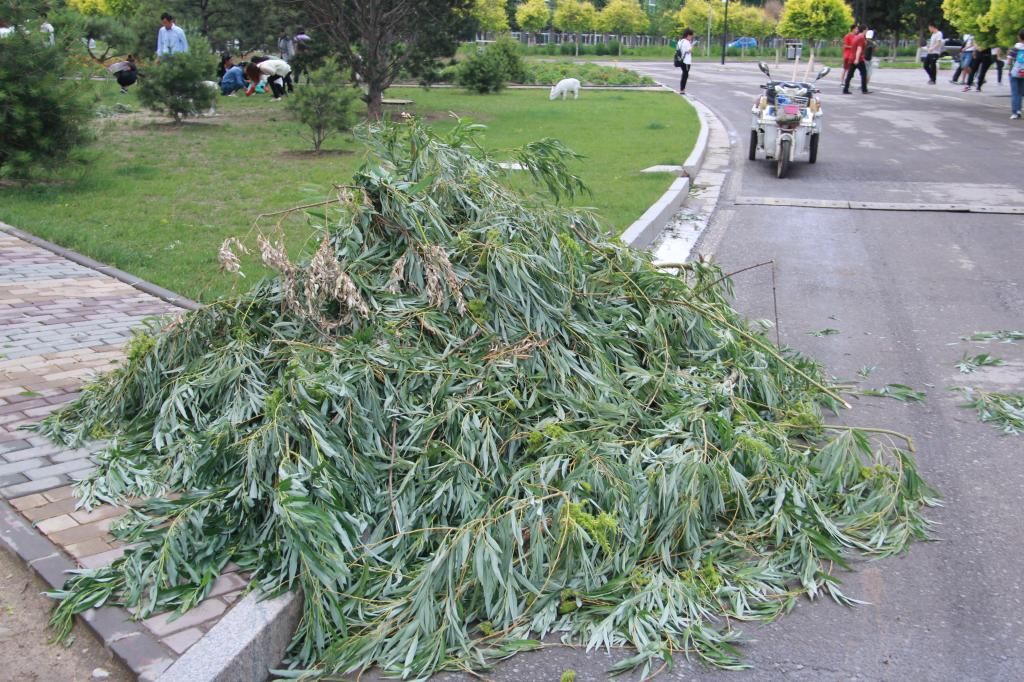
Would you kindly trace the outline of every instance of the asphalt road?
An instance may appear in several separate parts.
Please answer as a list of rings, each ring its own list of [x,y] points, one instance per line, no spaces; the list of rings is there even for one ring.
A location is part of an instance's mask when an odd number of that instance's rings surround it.
[[[930,511],[936,541],[918,543],[898,558],[854,562],[853,571],[841,574],[846,594],[870,603],[846,609],[827,598],[802,602],[792,613],[769,625],[741,625],[748,671],[723,673],[681,660],[659,680],[1024,680],[1024,500],[1024,436],[1004,436],[993,426],[982,424],[949,387],[968,386],[1005,391],[1024,391],[1024,343],[983,345],[960,340],[975,332],[1024,328],[1024,214],[806,208],[785,204],[810,200],[886,202],[938,209],[949,205],[1004,212],[1024,207],[1024,184],[1018,171],[1024,158],[1024,122],[1009,120],[1008,86],[991,83],[984,94],[962,93],[947,78],[929,87],[922,71],[881,71],[874,77],[873,94],[842,96],[835,72],[821,82],[827,119],[817,164],[796,163],[787,179],[776,179],[772,163],[746,160],[750,107],[764,79],[753,64],[722,66],[699,63],[693,66],[688,91],[718,114],[733,138],[732,166],[717,209],[695,252],[712,255],[729,273],[766,260],[774,261],[774,293],[771,267],[756,268],[734,277],[736,306],[752,318],[778,319],[781,341],[819,359],[835,377],[856,380],[859,368],[877,368],[860,384],[867,389],[898,382],[928,393],[924,404],[909,404],[886,398],[860,398],[838,421],[893,429],[913,436],[921,474],[942,493],[944,506]],[[608,679],[607,668],[624,654],[558,649],[515,656],[486,677],[497,680],[558,680],[563,670],[574,669],[580,682]],[[1005,360],[1006,365],[962,375],[955,366],[962,356],[985,352]],[[676,88],[679,72],[668,63],[628,64]],[[749,199],[772,199],[781,206],[750,205]],[[818,337],[809,333],[828,327],[840,333]]]
[[[949,386],[972,386],[1018,392],[1024,390],[1024,343],[985,345],[960,341],[972,332],[1024,328],[1024,214],[831,209],[743,204],[751,198],[844,200],[920,205],[934,209],[953,204],[985,211],[1013,211],[1024,205],[1024,184],[1014,172],[1024,158],[1024,125],[1009,119],[1008,85],[987,84],[985,93],[963,93],[946,78],[929,87],[922,71],[877,71],[870,95],[842,96],[835,72],[820,82],[827,117],[817,164],[796,163],[787,179],[776,179],[772,163],[746,160],[750,105],[764,79],[754,65],[695,64],[687,90],[717,113],[734,139],[732,170],[711,225],[695,250],[715,257],[728,272],[773,259],[781,341],[820,359],[834,376],[855,379],[859,367],[878,367],[862,384],[872,387],[901,382],[928,393],[923,406],[887,399],[860,399],[844,421],[896,429],[914,436],[921,473],[943,494],[944,507],[931,511],[937,542],[919,543],[899,558],[861,563],[844,578],[848,594],[872,603],[851,610],[829,603],[805,603],[779,622],[745,630],[754,641],[744,647],[751,672],[710,675],[721,679],[1024,680],[1024,615],[1022,611],[1024,436],[1004,436],[992,426],[980,424]],[[753,318],[773,318],[772,269],[765,267],[735,277],[736,306]],[[964,375],[954,365],[963,355],[983,352],[1006,359],[1007,365]],[[679,73],[668,64],[632,65],[675,88]],[[685,667],[667,678],[692,678],[699,671]],[[827,327],[841,333],[817,338],[808,333]],[[776,75],[789,79],[792,66]]]

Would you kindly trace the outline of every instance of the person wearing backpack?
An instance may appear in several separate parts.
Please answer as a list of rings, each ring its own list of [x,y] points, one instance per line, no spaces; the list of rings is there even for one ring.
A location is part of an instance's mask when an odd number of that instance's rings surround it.
[[[1011,93],[1011,120],[1019,120],[1021,116],[1022,95],[1024,95],[1024,28],[1018,32],[1018,42],[1008,51],[1007,58],[1008,73]]]
[[[676,52],[674,56],[674,65],[682,70],[681,74],[679,94],[685,94],[686,86],[690,69],[692,62],[692,54],[694,30],[687,28],[683,31],[682,38],[678,41]]]

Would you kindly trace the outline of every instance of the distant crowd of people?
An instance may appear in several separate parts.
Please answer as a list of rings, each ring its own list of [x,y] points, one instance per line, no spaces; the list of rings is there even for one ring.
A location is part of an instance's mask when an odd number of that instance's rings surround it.
[[[977,43],[975,37],[969,34],[964,35],[956,68],[950,82],[962,86],[964,93],[974,89],[980,92],[986,82],[986,76],[990,68],[995,65],[997,73],[997,83],[1002,85],[1004,68],[1008,69],[1008,78],[1011,94],[1011,120],[1019,120],[1021,116],[1021,100],[1024,93],[1024,28],[1018,32],[1016,43],[1008,50],[1004,62],[1001,48],[997,46],[982,46]],[[937,81],[937,63],[943,54],[946,44],[943,34],[933,21],[928,26],[930,37],[924,48],[926,52],[924,58],[923,67],[928,77],[928,84],[935,85]]]
[[[280,100],[285,94],[293,91],[294,84],[299,82],[301,71],[298,67],[305,61],[297,58],[309,50],[312,39],[302,27],[292,36],[282,29],[277,39],[278,57],[259,55],[250,57],[247,61],[237,61],[230,52],[222,53],[217,72],[217,83],[223,96],[233,96],[239,91],[244,91],[247,96],[257,93],[264,93],[269,86],[274,101]],[[159,17],[162,25],[157,34],[156,57],[158,61],[178,53],[187,53],[189,49],[186,33],[176,24],[173,16],[165,12]],[[122,93],[128,93],[127,88],[136,83],[140,75],[134,55],[130,54],[123,60],[110,65],[107,69],[115,76]],[[291,61],[298,61],[295,69]]]

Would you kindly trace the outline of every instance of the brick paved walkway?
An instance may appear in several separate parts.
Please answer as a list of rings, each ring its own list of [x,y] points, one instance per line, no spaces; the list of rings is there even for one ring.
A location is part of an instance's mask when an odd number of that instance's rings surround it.
[[[52,544],[29,540],[17,551],[51,585],[60,586],[72,565],[55,547],[71,558],[77,566],[91,568],[108,565],[126,550],[107,530],[125,511],[106,504],[90,511],[76,510],[70,483],[93,467],[90,456],[96,448],[65,450],[19,427],[37,421],[77,395],[84,380],[91,374],[109,369],[123,358],[123,347],[135,327],[148,317],[180,314],[183,309],[98,271],[73,262],[0,229],[0,496]],[[214,625],[241,594],[247,582],[232,565],[216,580],[207,599],[182,617],[172,620],[168,614],[154,616],[137,625],[126,625],[128,613],[102,615],[106,609],[85,618],[96,630],[103,642],[143,679],[154,679]],[[2,528],[5,534],[15,532],[9,527]]]
[[[39,436],[17,429],[21,425],[37,421],[59,405],[75,397],[84,378],[97,371],[107,369],[121,359],[123,343],[131,336],[131,330],[147,317],[181,313],[181,309],[106,276],[4,232],[0,231],[0,497],[10,498],[62,486],[91,467],[88,450],[62,451]]]

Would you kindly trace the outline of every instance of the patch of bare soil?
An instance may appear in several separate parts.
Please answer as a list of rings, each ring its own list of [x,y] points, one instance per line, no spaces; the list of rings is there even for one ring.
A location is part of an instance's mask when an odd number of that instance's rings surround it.
[[[324,157],[339,156],[346,156],[355,153],[351,150],[326,149],[318,152],[311,150],[286,150],[278,153],[279,155],[288,158],[295,158],[299,159],[310,158],[312,159]]]
[[[0,678],[22,682],[84,682],[101,678],[109,682],[129,682],[135,679],[103,646],[81,622],[75,625],[68,646],[51,643],[52,634],[47,624],[53,601],[41,594],[46,588],[45,584],[16,557],[5,549],[0,549]],[[100,671],[109,673],[105,678]],[[94,671],[101,674],[93,678]]]

